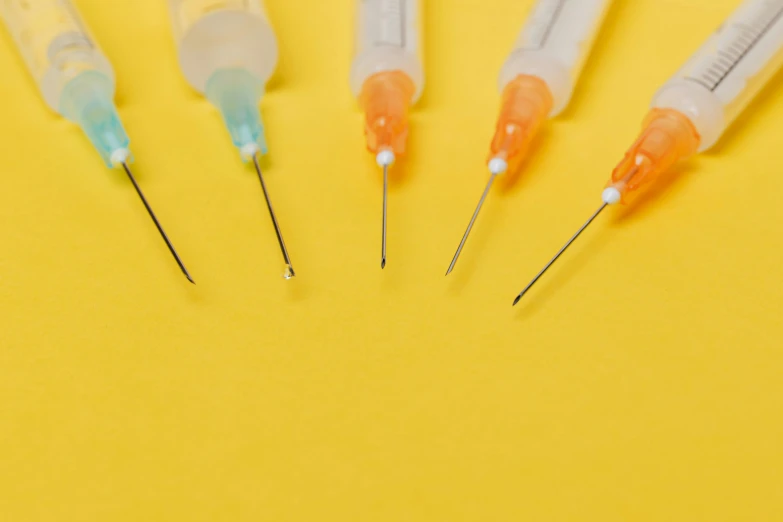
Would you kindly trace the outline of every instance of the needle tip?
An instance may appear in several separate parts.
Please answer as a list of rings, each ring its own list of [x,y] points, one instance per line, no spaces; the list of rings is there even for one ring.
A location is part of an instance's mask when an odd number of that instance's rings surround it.
[[[382,258],[381,267],[383,269],[385,269],[386,263],[386,258],[384,258],[386,257]]]
[[[168,237],[154,212],[151,207],[132,173],[131,169],[126,161],[122,161],[121,164],[124,170],[152,220],[166,244],[183,274],[185,275],[189,282],[195,285],[195,282],[190,275],[176,250]]]
[[[274,211],[259,162],[258,153],[254,153],[252,158],[261,186],[267,206],[274,228],[282,255],[286,264],[286,268],[283,277],[287,280],[294,278],[295,274],[282,234],[276,215]]]
[[[523,294],[519,294],[514,301],[512,306],[516,306],[522,298],[523,296]]]
[[[469,223],[448,270],[445,276],[447,276],[452,272],[456,265],[475,224],[493,184],[497,174],[493,171]]]

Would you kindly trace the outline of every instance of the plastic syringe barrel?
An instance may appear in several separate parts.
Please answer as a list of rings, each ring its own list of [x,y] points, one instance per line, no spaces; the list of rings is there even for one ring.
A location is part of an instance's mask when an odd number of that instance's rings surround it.
[[[783,65],[783,0],[746,0],[667,83],[655,95],[652,104],[654,108],[678,110],[690,119],[701,137],[699,150],[703,151],[714,145],[732,123]]]
[[[488,168],[493,175],[508,171],[516,171],[525,157],[530,145],[547,118],[556,116],[568,105],[577,82],[612,0],[538,0],[500,74],[499,85],[502,92],[502,104],[488,158]]]
[[[278,58],[278,48],[276,38],[261,0],[168,0],[174,37],[178,50],[178,60],[185,78],[192,87],[205,96],[220,110],[233,142],[244,158],[248,159],[257,152],[266,152],[266,143],[258,105],[266,84],[275,69]]]
[[[356,26],[354,56],[350,78],[351,89],[358,98],[367,80],[378,73],[391,72],[400,72],[409,78],[415,88],[411,102],[417,101],[424,89],[424,72],[422,62],[422,45],[421,6],[420,0],[356,0]]]
[[[653,99],[652,110],[646,117],[641,134],[615,169],[603,195],[605,203],[630,202],[641,194],[677,162],[713,146],[750,102],[783,66],[783,0],[746,0],[696,53],[677,74],[660,89]]]
[[[575,86],[613,0],[539,0],[535,5],[526,23],[500,73],[499,82],[499,91],[504,91],[508,85],[521,75],[532,76],[541,79],[548,87],[552,96],[551,117],[559,114],[568,104],[572,96]]]
[[[111,65],[91,36],[75,8],[69,0],[3,0],[0,4],[0,14],[41,93],[48,106],[61,115],[79,124],[108,165],[114,165],[128,158],[129,139],[119,119],[113,100],[115,89],[115,77]]]
[[[424,73],[422,63],[422,33],[420,0],[356,0],[356,14],[355,53],[350,75],[350,85],[365,115],[365,131],[368,149],[389,161],[405,152],[408,130],[408,110],[421,96],[424,86]]]

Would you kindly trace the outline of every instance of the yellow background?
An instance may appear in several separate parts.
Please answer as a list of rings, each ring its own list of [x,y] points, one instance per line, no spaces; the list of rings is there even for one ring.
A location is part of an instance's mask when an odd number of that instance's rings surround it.
[[[426,2],[426,95],[413,115],[410,158],[394,175],[390,198],[389,266],[380,271],[381,177],[363,146],[361,120],[347,84],[352,48],[352,0],[267,0],[269,13],[281,42],[281,62],[262,104],[271,150],[266,176],[299,277],[285,283],[276,242],[253,170],[240,162],[214,109],[187,87],[177,67],[163,0],[76,0],[118,73],[120,113],[133,140],[139,181],[199,285],[192,288],[181,276],[123,174],[106,170],[79,130],[48,112],[6,36],[0,40],[0,179],[0,521],[575,521],[763,521],[783,518],[783,321],[783,142],[783,89],[768,88],[713,151],[681,166],[663,190],[630,213],[609,209],[516,310],[511,299],[598,205],[607,176],[636,135],[652,94],[740,2],[733,0],[617,0],[569,110],[548,125],[517,185],[494,190],[455,274],[443,276],[486,179],[485,156],[498,106],[496,77],[533,0],[430,0]]]

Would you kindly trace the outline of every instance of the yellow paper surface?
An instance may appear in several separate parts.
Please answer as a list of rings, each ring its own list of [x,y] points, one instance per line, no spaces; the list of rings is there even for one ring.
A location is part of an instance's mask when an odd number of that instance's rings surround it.
[[[783,513],[783,352],[783,175],[783,92],[779,75],[715,149],[678,167],[664,186],[631,212],[609,209],[515,310],[512,298],[596,208],[609,173],[635,138],[652,95],[739,3],[734,0],[617,0],[569,110],[547,125],[516,184],[495,187],[456,271],[443,276],[486,180],[485,157],[498,108],[496,77],[533,0],[430,0],[425,3],[427,92],[413,115],[409,158],[391,176],[388,268],[380,270],[381,176],[364,148],[361,118],[348,86],[353,34],[353,1],[267,0],[267,7],[281,44],[281,62],[262,105],[271,150],[266,177],[298,275],[295,281],[282,280],[283,266],[256,176],[237,156],[215,110],[186,85],[176,63],[165,2],[156,0],[76,0],[118,73],[120,114],[132,139],[139,181],[198,284],[192,288],[179,272],[123,173],[106,169],[77,128],[48,112],[7,36],[0,39],[0,521],[302,521],[772,521]]]

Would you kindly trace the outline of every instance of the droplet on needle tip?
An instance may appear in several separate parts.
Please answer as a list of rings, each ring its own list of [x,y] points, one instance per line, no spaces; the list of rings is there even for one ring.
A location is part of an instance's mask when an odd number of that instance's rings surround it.
[[[268,209],[274,228],[282,255],[286,264],[286,270],[283,277],[288,280],[296,276],[292,265],[288,251],[283,238],[279,223],[272,205],[271,200],[265,182],[258,158],[258,154],[254,154],[252,158],[262,189]]]

